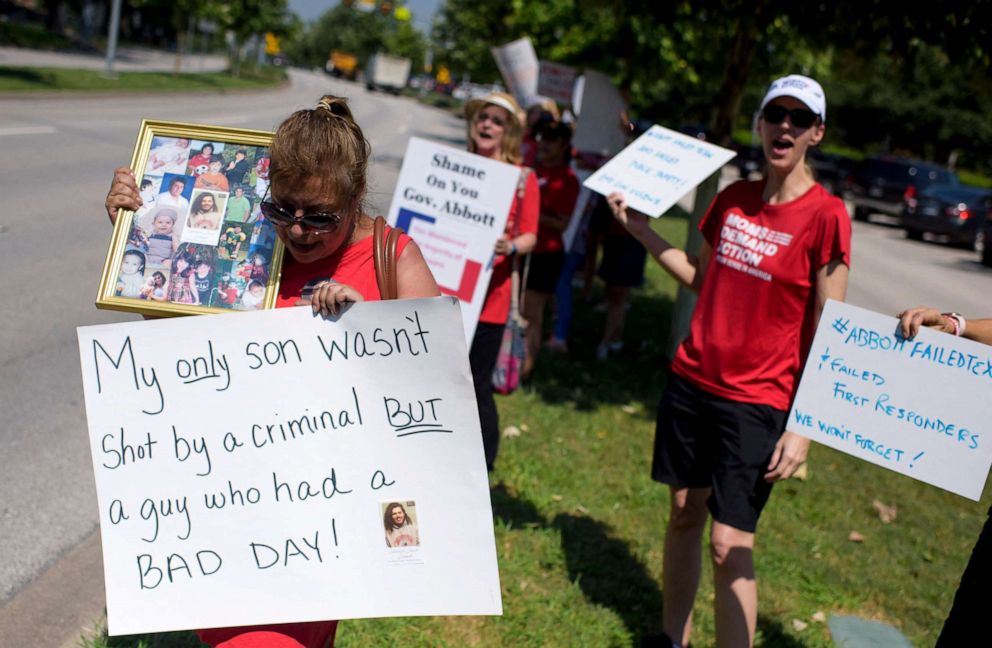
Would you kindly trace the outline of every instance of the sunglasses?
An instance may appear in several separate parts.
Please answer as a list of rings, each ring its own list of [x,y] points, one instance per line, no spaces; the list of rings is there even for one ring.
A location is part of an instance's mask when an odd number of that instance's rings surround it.
[[[296,223],[315,232],[326,232],[335,229],[341,222],[340,214],[329,212],[309,212],[297,217],[290,211],[268,199],[268,193],[260,203],[260,209],[264,216],[277,226],[289,227]]]
[[[777,125],[783,123],[787,115],[792,125],[803,129],[812,127],[819,119],[818,115],[810,110],[801,108],[787,109],[779,105],[771,104],[765,106],[762,110],[762,117],[767,123]]]
[[[487,120],[492,122],[495,126],[500,127],[505,126],[505,121],[500,117],[481,112],[476,115],[475,120],[478,123],[482,123]]]

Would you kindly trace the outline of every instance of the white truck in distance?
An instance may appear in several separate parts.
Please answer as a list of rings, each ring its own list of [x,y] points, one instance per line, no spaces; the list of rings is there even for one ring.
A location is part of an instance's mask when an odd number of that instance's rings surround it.
[[[411,59],[378,53],[370,58],[366,67],[365,81],[368,91],[382,90],[396,94],[406,86],[411,68]]]

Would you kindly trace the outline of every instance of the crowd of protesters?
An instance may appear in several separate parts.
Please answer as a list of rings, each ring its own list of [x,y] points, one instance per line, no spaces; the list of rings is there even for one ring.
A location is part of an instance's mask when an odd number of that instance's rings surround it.
[[[500,431],[492,378],[508,318],[518,296],[528,327],[523,379],[537,372],[541,349],[568,351],[574,280],[583,269],[587,287],[595,261],[606,288],[603,334],[593,354],[602,361],[622,349],[624,319],[631,291],[642,283],[647,257],[699,297],[687,337],[677,349],[658,409],[652,477],[670,488],[670,512],[664,536],[662,646],[689,645],[694,604],[702,568],[704,528],[712,519],[709,554],[715,581],[715,619],[718,645],[749,646],[754,642],[758,608],[753,553],[756,528],[775,482],[789,478],[805,460],[809,440],[786,430],[786,416],[821,312],[827,299],[844,300],[850,264],[851,226],[844,204],[816,182],[806,161],[808,152],[824,139],[826,127],[826,96],[816,80],[794,74],[772,82],[758,107],[755,131],[767,159],[763,178],[736,182],[718,194],[700,223],[703,247],[693,256],[671,244],[649,227],[649,218],[628,207],[625,195],[594,196],[576,210],[581,188],[572,161],[573,122],[551,103],[539,103],[523,111],[511,95],[497,92],[466,104],[467,148],[473,154],[522,167],[504,234],[497,240],[492,277],[469,354],[487,466],[495,469]],[[343,100],[325,96],[313,110],[296,112],[281,125],[271,148],[271,198],[262,206],[290,253],[280,288],[279,307],[303,303],[323,312],[336,312],[343,303],[380,298],[370,271],[372,220],[361,211],[368,146]],[[778,255],[767,255],[758,272],[747,272],[721,254],[728,219],[743,218],[782,241]],[[260,632],[274,632],[307,646],[333,640],[336,622],[199,632],[212,645]],[[398,251],[400,299],[439,294],[416,244],[403,236]],[[118,208],[138,210],[142,198],[130,171],[119,168],[106,204],[112,220]],[[907,336],[924,324],[963,334],[965,323],[927,309],[913,309],[902,317]],[[407,522],[397,506],[383,518],[387,535]],[[987,587],[987,569],[978,567],[971,588]],[[988,321],[971,326],[971,333],[988,342]],[[512,279],[522,266],[525,278],[521,286]],[[623,121],[630,138],[640,130]],[[991,543],[988,528],[980,546]]]

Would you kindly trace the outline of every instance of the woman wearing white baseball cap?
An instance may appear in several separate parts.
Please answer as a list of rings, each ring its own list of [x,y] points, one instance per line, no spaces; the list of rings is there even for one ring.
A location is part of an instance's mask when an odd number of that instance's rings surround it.
[[[850,255],[850,222],[843,203],[815,182],[805,162],[808,149],[824,139],[826,108],[825,95],[817,81],[797,74],[775,79],[761,102],[756,126],[767,163],[764,179],[733,183],[718,195],[699,226],[705,240],[697,258],[671,245],[650,228],[647,217],[628,208],[624,196],[616,192],[607,199],[615,215],[669,274],[699,294],[688,337],[678,348],[658,411],[652,478],[670,486],[671,510],[666,532],[663,568],[663,629],[673,646],[685,646],[689,640],[692,610],[700,575],[702,534],[708,517],[713,517],[710,544],[714,575],[717,646],[752,646],[757,616],[757,593],[752,552],[757,522],[774,482],[789,478],[806,458],[809,440],[785,430],[787,415],[819,316],[827,299],[845,299]]]

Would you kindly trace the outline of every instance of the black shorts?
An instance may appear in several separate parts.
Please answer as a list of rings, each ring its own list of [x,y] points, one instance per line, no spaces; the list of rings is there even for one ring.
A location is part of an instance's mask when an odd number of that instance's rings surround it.
[[[788,413],[765,405],[737,402],[712,395],[679,376],[672,374],[659,404],[652,470],[652,479],[679,488],[712,488],[707,504],[714,520],[744,531],[754,533],[761,511],[770,496],[772,485],[764,480],[775,445],[783,433]]]
[[[526,289],[546,294],[552,294],[556,292],[558,282],[564,263],[565,255],[563,251],[555,251],[551,252],[539,252],[531,253],[527,279]]]
[[[647,252],[641,243],[631,235],[625,233],[621,235],[607,235],[602,242],[603,252],[598,274],[607,284],[614,286],[633,288],[642,286],[644,279],[644,270]]]

